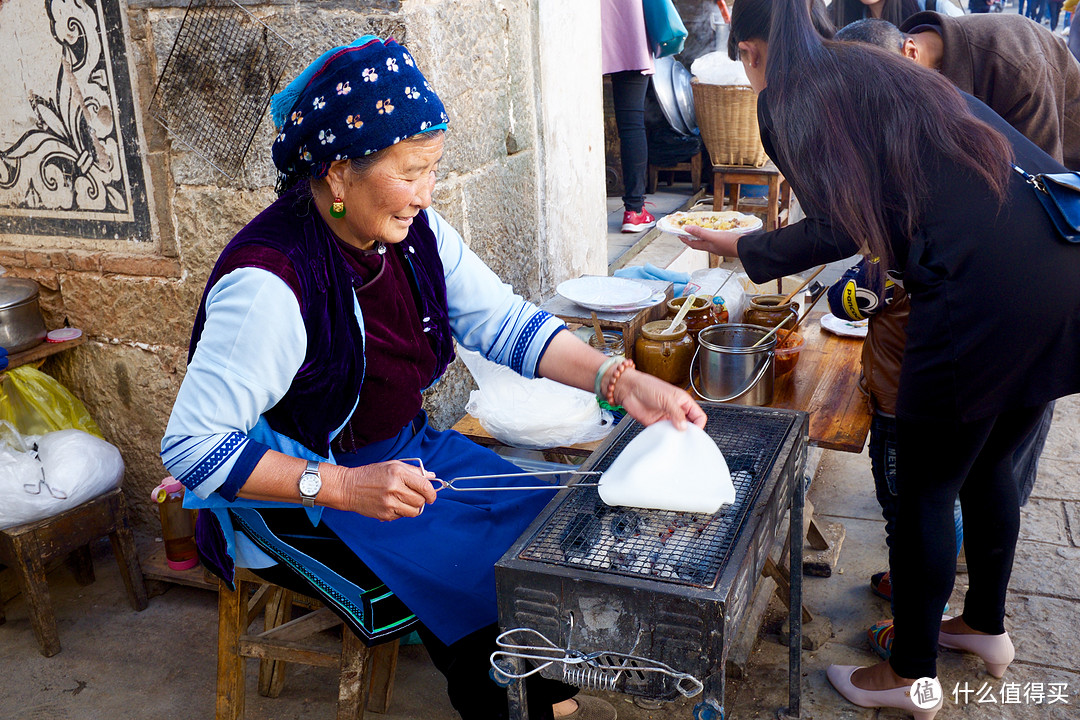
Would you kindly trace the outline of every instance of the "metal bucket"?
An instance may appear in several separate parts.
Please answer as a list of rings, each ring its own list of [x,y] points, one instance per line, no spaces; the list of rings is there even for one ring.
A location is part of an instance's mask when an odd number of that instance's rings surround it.
[[[694,389],[701,398],[716,402],[731,402],[742,405],[759,406],[768,405],[773,400],[775,335],[757,347],[751,347],[768,333],[769,329],[754,325],[729,323],[709,326],[699,332],[698,345],[692,364],[691,382]],[[695,381],[695,374],[699,377],[701,388]]]

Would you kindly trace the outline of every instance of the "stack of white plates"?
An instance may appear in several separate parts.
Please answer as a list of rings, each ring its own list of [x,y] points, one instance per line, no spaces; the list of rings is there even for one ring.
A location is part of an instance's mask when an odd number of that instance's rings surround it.
[[[625,312],[641,309],[655,304],[663,299],[664,293],[654,293],[651,288],[639,282],[619,277],[587,276],[561,282],[557,288],[557,294],[587,309],[603,312]]]

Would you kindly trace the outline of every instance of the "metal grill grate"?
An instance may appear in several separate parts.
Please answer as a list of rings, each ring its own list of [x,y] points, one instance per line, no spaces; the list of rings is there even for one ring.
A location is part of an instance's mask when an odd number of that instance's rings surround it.
[[[711,408],[705,430],[716,442],[728,464],[736,490],[736,501],[714,515],[705,515],[607,506],[594,488],[576,490],[566,494],[563,502],[525,545],[519,557],[523,559],[699,587],[714,587],[742,526],[776,460],[786,434],[796,420],[792,415],[763,408],[729,408],[721,406]],[[637,422],[630,423],[590,469],[604,471],[632,438],[643,429]]]
[[[236,176],[278,82],[292,54],[292,46],[262,22],[233,0],[191,0],[151,102],[150,111],[171,133],[214,167],[229,177]]]

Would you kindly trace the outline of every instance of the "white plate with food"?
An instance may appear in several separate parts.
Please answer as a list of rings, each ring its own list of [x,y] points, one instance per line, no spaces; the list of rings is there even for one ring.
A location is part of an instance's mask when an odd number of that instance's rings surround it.
[[[614,311],[646,305],[654,294],[651,288],[641,283],[626,278],[598,276],[585,276],[561,282],[556,289],[557,293],[566,299],[590,310],[603,311]]]
[[[702,228],[741,233],[751,232],[760,229],[764,223],[759,217],[733,211],[696,211],[692,212],[678,212],[667,215],[658,221],[657,226],[661,231],[685,237],[692,237],[683,229],[687,226],[694,225]]]
[[[865,338],[868,331],[868,320],[853,321],[845,318],[840,318],[830,313],[821,317],[821,324],[824,329],[837,335],[851,337]]]

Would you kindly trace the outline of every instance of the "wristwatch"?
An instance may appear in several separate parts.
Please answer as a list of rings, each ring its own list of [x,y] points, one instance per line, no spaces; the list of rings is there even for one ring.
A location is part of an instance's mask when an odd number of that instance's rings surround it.
[[[316,497],[321,489],[322,483],[319,468],[319,462],[314,460],[309,460],[304,471],[299,479],[298,485],[302,503],[306,507],[314,507]]]

